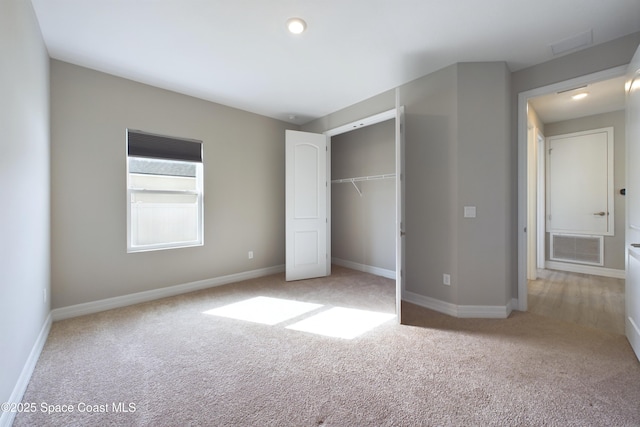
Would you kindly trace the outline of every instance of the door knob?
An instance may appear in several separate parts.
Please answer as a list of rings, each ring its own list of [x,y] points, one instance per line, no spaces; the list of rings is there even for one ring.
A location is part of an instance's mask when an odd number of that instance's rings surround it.
[[[599,216],[605,216],[606,214],[605,212],[601,211],[602,212],[597,212],[592,215]]]

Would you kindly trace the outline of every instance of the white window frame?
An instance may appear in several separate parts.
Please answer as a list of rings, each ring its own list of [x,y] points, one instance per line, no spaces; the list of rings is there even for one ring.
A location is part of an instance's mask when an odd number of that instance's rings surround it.
[[[201,246],[204,246],[204,169],[203,162],[193,162],[177,159],[173,159],[161,158],[156,160],[175,161],[193,163],[196,169],[196,190],[163,190],[139,188],[132,188],[130,180],[131,175],[130,170],[129,159],[139,157],[129,155],[128,146],[128,136],[127,134],[126,169],[127,201],[127,253],[132,253]],[[132,200],[135,194],[155,194],[178,195],[195,195],[197,206],[197,239],[190,241],[184,241],[139,245],[132,245],[132,212],[131,208]],[[128,135],[129,129],[126,130]]]

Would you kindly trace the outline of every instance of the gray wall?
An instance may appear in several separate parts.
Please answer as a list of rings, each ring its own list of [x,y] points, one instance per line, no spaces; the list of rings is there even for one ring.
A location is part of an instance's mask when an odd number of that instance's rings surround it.
[[[457,235],[456,218],[458,191],[457,184],[456,161],[458,134],[457,99],[457,66],[453,65],[401,87],[401,104],[405,105],[405,269],[405,289],[417,294],[452,303],[456,301],[458,281],[458,254],[456,248]],[[442,273],[451,274],[451,286],[442,285]]]
[[[49,313],[50,276],[49,211],[49,60],[30,1],[4,0],[0,8],[0,139],[0,276],[0,402],[8,401],[24,366]],[[9,414],[0,414],[1,425]],[[44,302],[44,291],[48,298]]]
[[[56,308],[268,267],[284,264],[284,136],[286,123],[112,76],[53,59],[51,63],[52,213],[52,306]],[[126,169],[125,128],[132,128],[155,133],[203,140],[204,147],[204,246],[126,254]],[[249,260],[246,253],[254,251],[255,259]]]
[[[545,137],[547,137],[613,126],[614,130],[614,209],[615,213],[614,220],[614,236],[604,236],[604,256],[605,262],[603,267],[608,268],[625,270],[625,197],[619,193],[620,189],[625,188],[625,162],[626,135],[625,130],[625,110],[621,111],[613,112],[553,123],[546,123],[545,128]],[[549,233],[546,232],[548,248]],[[549,259],[549,253],[547,249],[547,259]]]
[[[351,183],[340,183],[332,184],[331,221],[332,246],[331,253],[333,258],[378,268],[395,271],[395,179],[364,181],[356,183],[362,193],[361,197]],[[390,120],[331,137],[331,158],[332,180],[347,178],[395,173],[395,120]]]
[[[512,221],[510,193],[511,174],[510,155],[510,73],[505,63],[482,63],[458,64],[458,165],[457,169],[458,183],[458,204],[455,214],[459,231],[457,244],[459,269],[458,305],[504,305],[511,301],[510,280],[511,263],[515,261],[509,244],[511,240],[510,225]],[[462,218],[463,206],[477,206],[477,219]]]
[[[511,176],[509,130],[510,117],[509,104],[510,74],[504,63],[465,63],[451,66],[399,87],[400,104],[405,106],[406,242],[406,291],[454,304],[503,306],[511,299],[509,278],[511,254],[510,180]],[[362,118],[363,112],[374,113],[396,106],[393,97],[387,92],[362,103],[308,124],[305,130],[320,131]],[[463,208],[468,205],[477,206],[478,218],[463,219]],[[451,273],[451,286],[442,285],[442,273]]]
[[[479,180],[470,187],[483,187],[483,194],[489,194],[491,182],[501,184],[489,198],[499,203],[489,210],[500,214],[485,225],[484,233],[496,232],[489,247],[474,235],[475,226],[465,232],[465,237],[459,238],[457,233],[462,232],[465,220],[460,218],[462,206],[467,203],[472,204],[473,192],[459,194],[458,181],[470,182],[474,172],[459,170],[458,159],[472,152],[474,148],[458,153],[459,132],[469,132],[459,125],[458,103],[473,102],[475,107],[461,109],[462,116],[473,119],[474,111],[481,112],[482,99],[472,99],[478,95],[473,87],[474,75],[460,84],[474,96],[458,95],[458,67],[473,69],[473,64],[456,64],[400,87],[402,105],[406,105],[406,226],[407,230],[405,259],[407,290],[444,301],[477,304],[491,300],[493,304],[504,304],[493,300],[506,284],[505,298],[518,296],[518,247],[518,93],[628,64],[640,42],[640,32],[627,36],[512,73],[506,78],[510,83],[510,102],[505,109],[494,110],[495,117],[486,117],[482,128],[487,137],[491,132],[501,132],[500,128],[506,116],[510,124],[509,142],[494,141],[485,155],[497,154],[496,161],[489,164],[494,173],[486,182]],[[319,132],[395,107],[394,92],[389,91],[304,125],[303,130]],[[483,259],[481,274],[485,281],[495,274],[498,281],[491,285],[466,284],[477,271],[465,262],[496,248],[498,252]],[[441,285],[443,272],[452,274],[452,286]],[[495,287],[490,296],[483,296],[484,286]],[[485,272],[484,268],[495,262],[496,273]],[[466,249],[459,246],[474,239],[478,241]],[[502,184],[509,186],[509,194],[504,194]],[[488,87],[487,94],[496,104],[501,102],[491,96]],[[460,279],[469,290],[460,289]],[[491,128],[494,119],[499,128]],[[499,97],[505,96],[501,85]],[[503,278],[503,267],[508,271]],[[479,205],[478,216],[483,215]]]

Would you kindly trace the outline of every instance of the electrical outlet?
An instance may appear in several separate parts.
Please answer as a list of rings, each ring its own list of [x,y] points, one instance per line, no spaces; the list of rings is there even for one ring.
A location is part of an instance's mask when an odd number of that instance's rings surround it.
[[[253,251],[249,251],[248,254],[248,259],[252,259],[254,258],[254,254]]]
[[[443,274],[443,284],[449,286],[451,284],[450,279],[450,275],[448,274]]]

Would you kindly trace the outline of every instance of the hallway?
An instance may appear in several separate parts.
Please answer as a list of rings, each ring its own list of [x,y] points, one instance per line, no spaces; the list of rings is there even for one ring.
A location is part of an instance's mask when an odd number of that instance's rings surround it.
[[[575,323],[624,335],[624,315],[625,311],[624,288],[624,280],[620,279],[552,270],[538,270],[538,280],[528,281],[528,311],[541,315]]]

